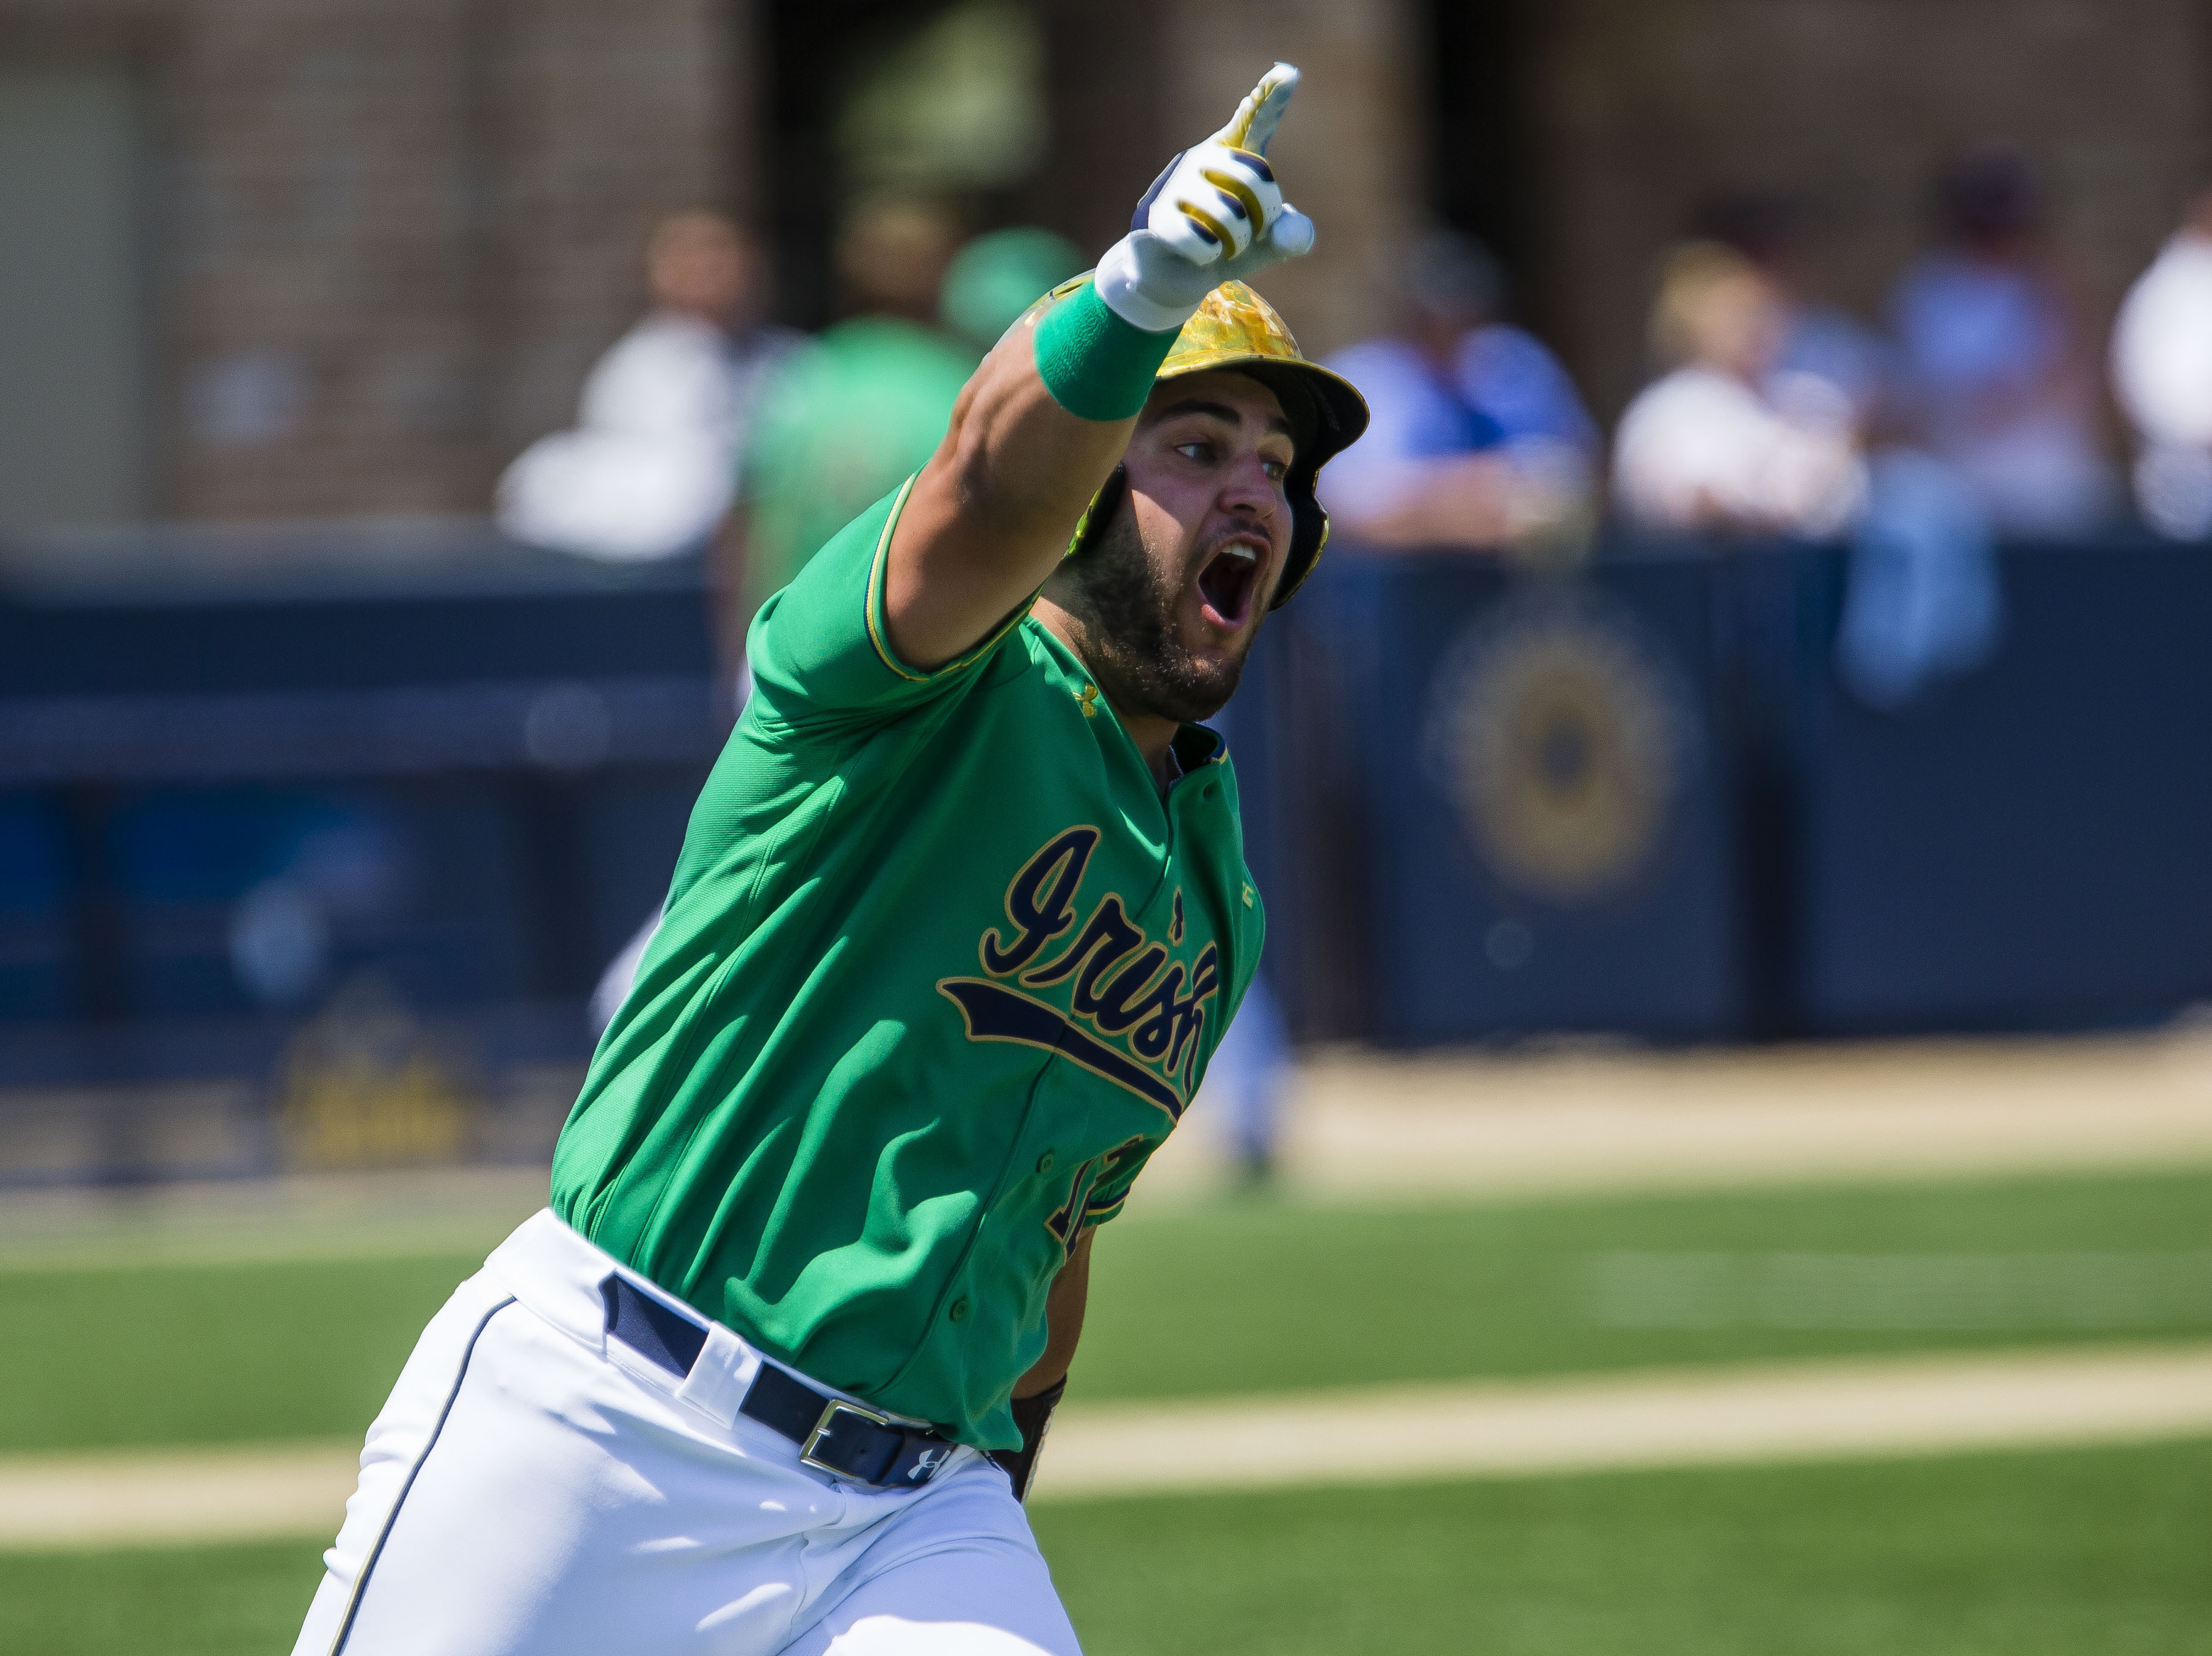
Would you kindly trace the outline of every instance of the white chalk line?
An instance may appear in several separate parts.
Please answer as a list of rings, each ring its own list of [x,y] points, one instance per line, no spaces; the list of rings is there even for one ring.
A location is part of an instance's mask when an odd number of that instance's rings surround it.
[[[1041,1465],[1039,1495],[1049,1498],[1324,1484],[1399,1483],[2085,1445],[2212,1435],[2212,1346],[2157,1350],[1847,1362],[1492,1385],[1365,1389],[1323,1396],[1088,1410],[1056,1427]]]
[[[1040,1501],[1219,1490],[1471,1479],[2086,1446],[2212,1435],[2212,1344],[1839,1362],[1497,1383],[1382,1388],[1174,1404],[1070,1405],[1054,1426],[1034,1498]],[[188,1450],[0,1458],[0,1549],[20,1551],[326,1538],[334,1534],[356,1478],[358,1444],[325,1441]]]

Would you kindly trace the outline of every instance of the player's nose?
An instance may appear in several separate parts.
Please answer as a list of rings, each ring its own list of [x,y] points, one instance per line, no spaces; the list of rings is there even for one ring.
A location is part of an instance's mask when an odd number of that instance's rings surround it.
[[[1270,474],[1268,462],[1257,453],[1243,455],[1224,476],[1218,501],[1224,510],[1266,524],[1272,521],[1280,505],[1279,485]]]

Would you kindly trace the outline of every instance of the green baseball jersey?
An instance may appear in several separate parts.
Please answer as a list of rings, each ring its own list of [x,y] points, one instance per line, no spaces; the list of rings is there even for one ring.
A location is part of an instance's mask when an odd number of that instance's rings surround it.
[[[554,1156],[553,1205],[570,1224],[652,1280],[801,1371],[981,1447],[1015,1447],[1011,1388],[1043,1351],[1048,1289],[1083,1232],[1118,1213],[1140,1168],[1179,1120],[1258,963],[1264,915],[1243,859],[1234,773],[1214,732],[1185,725],[1174,742],[1182,773],[1165,794],[1077,656],[1023,609],[966,657],[931,672],[908,667],[892,650],[884,617],[884,561],[905,489],[854,520],[764,607],[749,638],[756,689],[696,807],[660,926],[599,1051]]]

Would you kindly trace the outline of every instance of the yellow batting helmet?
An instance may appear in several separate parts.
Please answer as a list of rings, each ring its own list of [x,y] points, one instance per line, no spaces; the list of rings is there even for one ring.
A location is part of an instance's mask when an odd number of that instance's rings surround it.
[[[1321,467],[1358,439],[1369,424],[1369,409],[1359,391],[1343,377],[1304,358],[1287,325],[1263,298],[1241,282],[1230,281],[1214,288],[1183,327],[1157,375],[1155,384],[1216,369],[1246,373],[1273,391],[1297,435],[1297,455],[1284,485],[1294,514],[1290,554],[1271,606],[1278,609],[1297,591],[1316,567],[1328,535],[1329,518],[1316,495],[1316,484]],[[1085,512],[1069,547],[1069,556],[1081,551],[1114,514],[1127,484],[1119,469]],[[1088,272],[1057,288],[1037,303],[1033,314],[1054,305],[1091,279]]]

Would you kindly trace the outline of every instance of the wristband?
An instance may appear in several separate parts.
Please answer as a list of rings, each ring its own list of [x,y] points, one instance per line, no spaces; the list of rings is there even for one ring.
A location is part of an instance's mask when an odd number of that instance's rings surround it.
[[[1055,401],[1067,411],[1088,421],[1113,422],[1132,418],[1142,409],[1158,370],[1177,337],[1179,325],[1152,332],[1135,326],[1108,306],[1091,282],[1088,282],[1047,312],[1034,329],[1035,361],[1041,378]]]
[[[1053,1413],[1066,1388],[1066,1377],[1031,1398],[1013,1399],[1010,1405],[1024,1441],[1019,1450],[988,1451],[990,1458],[1008,1473],[1016,1501],[1024,1501],[1033,1478],[1038,1456]]]

